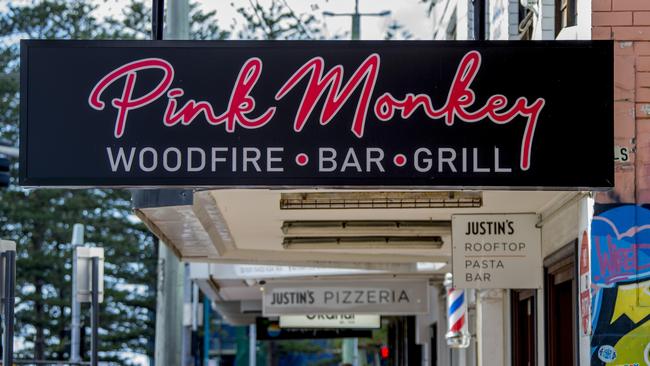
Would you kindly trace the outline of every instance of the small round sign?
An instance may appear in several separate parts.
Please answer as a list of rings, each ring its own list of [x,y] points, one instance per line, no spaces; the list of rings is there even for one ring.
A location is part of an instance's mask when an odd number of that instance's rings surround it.
[[[599,348],[598,353],[598,358],[603,362],[607,363],[611,362],[615,360],[617,356],[615,348],[609,345],[604,345]]]

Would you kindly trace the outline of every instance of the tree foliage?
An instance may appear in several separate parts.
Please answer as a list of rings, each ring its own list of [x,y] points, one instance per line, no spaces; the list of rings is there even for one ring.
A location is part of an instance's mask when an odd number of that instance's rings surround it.
[[[13,186],[0,192],[0,237],[17,242],[17,280],[16,335],[21,341],[17,357],[25,359],[67,360],[70,356],[71,261],[73,248],[70,244],[73,223],[80,222],[86,225],[86,243],[105,248],[105,293],[100,315],[100,359],[128,365],[133,353],[153,356],[156,272],[157,259],[154,240],[146,229],[132,214],[129,192],[119,190],[27,190],[16,186],[17,166],[13,166]],[[0,137],[16,145],[18,133],[18,105],[19,39],[33,38],[80,39],[147,39],[150,27],[150,10],[147,2],[133,0],[123,9],[120,17],[98,18],[96,2],[76,0],[41,0],[16,5],[9,3],[0,14]],[[218,27],[214,12],[204,12],[192,4],[191,15],[193,20],[192,35],[194,39],[223,39],[230,34]],[[89,332],[89,310],[85,304],[82,308],[82,340]],[[87,339],[82,345],[82,357],[88,358],[89,343]]]
[[[321,25],[317,19],[313,14],[298,14],[287,4],[285,0],[273,0],[267,5],[263,5],[257,0],[250,0],[248,6],[242,6],[237,8],[237,12],[244,20],[243,27],[238,34],[239,39],[289,40],[324,39],[321,29]]]
[[[409,40],[413,38],[413,34],[400,23],[394,20],[388,24],[385,35],[384,36],[384,40],[399,40],[397,39],[405,40]]]
[[[130,2],[121,12],[120,16],[110,15],[105,20],[106,24],[113,30],[118,30],[120,34],[113,34],[111,38],[130,39],[148,39],[151,33],[151,10],[148,3],[141,0],[130,0]],[[202,10],[197,2],[191,2],[189,11],[190,21],[190,38],[196,40],[220,40],[227,39],[231,34],[229,30],[222,29],[218,24],[216,16],[217,14],[216,10],[206,11]]]

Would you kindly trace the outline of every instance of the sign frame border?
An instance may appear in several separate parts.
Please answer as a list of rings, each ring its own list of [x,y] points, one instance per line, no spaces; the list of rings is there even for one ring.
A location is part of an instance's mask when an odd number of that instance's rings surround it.
[[[614,123],[607,127],[612,138],[608,143],[611,147],[611,153],[609,177],[600,186],[540,186],[528,185],[524,186],[492,185],[485,186],[477,185],[410,185],[406,182],[396,182],[390,185],[375,178],[357,178],[357,181],[380,181],[379,184],[332,184],[327,182],[336,178],[317,178],[323,184],[272,184],[273,178],[264,178],[269,184],[248,184],[244,178],[244,184],[177,184],[173,182],[160,184],[145,183],[147,180],[156,181],[161,179],[153,178],[141,178],[142,184],[119,184],[120,178],[84,178],[84,184],[76,184],[74,178],[34,178],[27,175],[28,102],[27,93],[29,81],[28,72],[20,71],[19,141],[23,142],[19,145],[19,185],[28,188],[75,189],[98,188],[123,188],[144,189],[177,188],[222,189],[296,189],[314,187],[326,189],[393,189],[416,190],[426,189],[445,190],[471,189],[478,190],[514,190],[518,191],[535,190],[552,191],[556,190],[575,191],[605,191],[613,189],[615,185],[614,140]],[[216,40],[212,41],[184,40],[69,40],[22,39],[20,43],[20,60],[21,70],[25,70],[29,62],[29,51],[31,47],[51,47],[64,44],[67,48],[101,47],[106,48],[159,48],[164,47],[187,48],[272,48],[278,46],[276,41],[248,40]],[[443,44],[447,47],[475,47],[480,45],[511,46],[520,41],[481,41],[461,40],[452,42],[431,40],[399,41],[358,41],[336,40],[319,40],[317,41],[290,41],[292,45],[299,47],[312,47],[319,48],[329,44],[342,48],[356,48],[360,43],[388,47],[398,47],[406,42],[416,44]],[[611,97],[607,102],[612,112],[610,119],[614,122],[614,42],[610,40],[573,40],[567,41],[542,40],[534,42],[534,47],[543,47],[552,46],[556,48],[609,48],[612,56],[610,60],[612,78],[607,82],[611,90]],[[530,47],[530,43],[525,44]]]

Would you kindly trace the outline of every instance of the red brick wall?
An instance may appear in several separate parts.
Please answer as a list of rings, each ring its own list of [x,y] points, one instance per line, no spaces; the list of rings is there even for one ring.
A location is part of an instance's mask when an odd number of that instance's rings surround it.
[[[601,203],[619,202],[624,203],[650,203],[650,0],[592,0],[592,39],[615,39],[614,81],[615,87],[614,97],[615,119],[615,145],[629,148],[631,152],[629,162],[616,162],[616,188],[612,192],[602,193],[597,196],[597,201]]]

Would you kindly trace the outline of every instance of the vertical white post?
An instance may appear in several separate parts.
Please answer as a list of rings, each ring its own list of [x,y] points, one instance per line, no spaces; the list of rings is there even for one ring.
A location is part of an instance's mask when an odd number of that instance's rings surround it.
[[[99,278],[99,257],[92,257],[91,260],[91,313],[91,366],[98,366],[99,360],[98,361],[99,338],[98,330],[99,324],[99,313],[100,309],[99,304],[99,291],[100,293]]]
[[[199,289],[197,284],[191,281],[190,281],[192,292],[192,317],[191,321],[192,325],[192,332],[196,332],[198,330],[199,316]]]
[[[592,333],[591,324],[592,319],[591,308],[591,262],[594,258],[591,258],[591,224],[594,213],[594,199],[591,197],[584,197],[579,201],[578,208],[578,235],[579,241],[578,252],[579,258],[577,266],[579,270],[578,289],[578,309],[579,321],[578,332],[579,336],[578,347],[580,366],[586,366],[590,365],[591,355],[591,337]]]
[[[157,365],[182,365],[182,327],[183,305],[183,285],[184,269],[180,262],[171,250],[167,248],[165,244],[161,242],[159,245],[159,252],[158,275],[155,344],[155,359]]]
[[[80,362],[80,305],[77,299],[77,264],[76,247],[83,245],[84,241],[84,225],[78,223],[73,226],[72,243],[72,251],[73,255],[72,262],[72,280],[71,319],[71,345],[70,362]]]
[[[182,302],[183,306],[182,311],[182,353],[183,351],[182,362],[182,366],[190,366],[193,364],[192,349],[192,326],[193,322],[196,317],[193,312],[192,299],[192,283],[189,274],[189,263],[181,263],[183,275],[180,285],[182,296]]]
[[[159,250],[158,281],[156,319],[155,360],[158,365],[185,365],[183,357],[183,338],[184,330],[183,326],[184,290],[185,267],[170,249],[169,249],[160,241]],[[180,40],[189,38],[189,0],[157,0],[164,2],[166,6],[166,26],[165,39],[173,39]]]
[[[165,39],[176,39],[180,40],[189,39],[189,0],[167,0],[167,15],[166,19],[167,23],[167,31],[165,35]]]
[[[356,338],[344,338],[342,342],[342,363],[348,363],[354,365],[352,366],[357,366],[356,361],[355,355],[357,347]]]
[[[249,327],[249,366],[256,366],[256,325],[252,323]]]
[[[506,365],[506,358],[503,345],[509,341],[506,337],[504,318],[504,297],[503,290],[483,290],[478,292],[477,301],[477,324],[478,366],[499,366]]]

